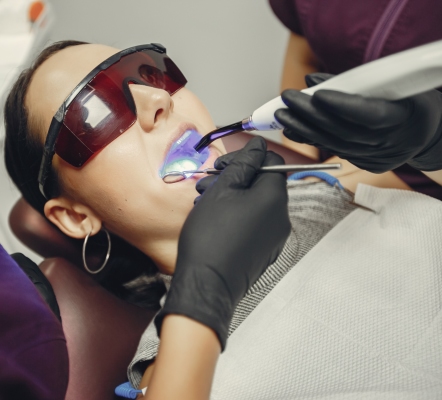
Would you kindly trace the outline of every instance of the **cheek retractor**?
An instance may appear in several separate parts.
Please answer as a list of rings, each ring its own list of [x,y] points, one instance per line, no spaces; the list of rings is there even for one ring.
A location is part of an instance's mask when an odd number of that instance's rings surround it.
[[[163,179],[168,174],[175,172],[180,173],[184,171],[198,170],[209,157],[209,150],[206,148],[199,153],[193,147],[201,140],[202,136],[196,130],[187,130],[171,147],[165,158],[164,162],[159,172],[161,178]],[[191,177],[194,173],[189,173],[185,174],[186,178]]]

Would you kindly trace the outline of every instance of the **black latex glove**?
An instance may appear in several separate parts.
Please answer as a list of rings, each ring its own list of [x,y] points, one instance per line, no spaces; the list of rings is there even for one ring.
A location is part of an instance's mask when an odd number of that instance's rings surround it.
[[[398,101],[390,101],[347,94],[330,90],[319,90],[312,96],[291,89],[283,92],[281,96],[289,109],[276,110],[275,117],[285,128],[284,135],[293,141],[309,144],[330,152],[349,161],[360,168],[371,172],[380,173],[394,169],[406,163],[421,171],[434,171],[442,168],[442,94],[434,90]],[[307,85],[313,86],[331,77],[327,74],[311,74],[306,77]]]
[[[236,306],[248,290],[270,264],[274,262],[281,251],[289,234],[291,227],[288,215],[287,202],[286,176],[282,173],[270,173],[256,174],[257,169],[264,165],[274,165],[284,163],[283,159],[274,153],[266,151],[265,141],[258,137],[253,139],[240,151],[236,153],[224,170],[210,185],[190,213],[183,227],[179,240],[177,264],[173,279],[163,309],[155,320],[159,333],[163,318],[168,314],[179,314],[187,316],[213,329],[219,337],[222,349],[224,349],[232,316]]]
[[[217,158],[214,163],[214,168],[219,170],[223,170],[234,160],[242,150],[239,150],[228,153]],[[196,190],[202,195],[206,190],[209,187],[218,179],[218,175],[209,175],[199,180],[196,185]],[[266,158],[261,166],[280,165],[284,165],[285,163],[284,159],[279,155],[271,151],[267,151]],[[259,139],[253,138],[254,141],[261,140],[266,147],[265,141],[259,136]],[[201,197],[200,195],[195,199],[195,203],[197,203]],[[286,180],[286,173],[285,178]]]

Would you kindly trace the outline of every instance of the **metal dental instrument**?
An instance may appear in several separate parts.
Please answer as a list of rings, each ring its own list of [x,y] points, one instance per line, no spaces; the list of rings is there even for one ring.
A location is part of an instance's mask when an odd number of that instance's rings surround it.
[[[338,75],[313,87],[301,91],[306,94],[312,95],[318,90],[324,89],[335,90],[351,94],[357,94],[369,97],[376,97],[388,100],[398,100],[408,97],[442,86],[442,40],[434,42],[385,57],[362,65]],[[216,139],[242,131],[263,131],[284,129],[274,117],[275,110],[286,107],[281,98],[277,97],[255,110],[252,115],[239,122],[217,129],[207,134],[193,147],[198,153]]]
[[[299,172],[303,171],[324,170],[341,169],[341,163],[331,163],[329,164],[302,164],[282,165],[268,166],[262,167],[257,171],[262,172]],[[214,168],[205,168],[207,169],[199,170],[172,171],[165,174],[162,179],[166,183],[175,183],[183,180],[192,175],[197,173],[214,174],[220,174],[223,170],[218,170]]]

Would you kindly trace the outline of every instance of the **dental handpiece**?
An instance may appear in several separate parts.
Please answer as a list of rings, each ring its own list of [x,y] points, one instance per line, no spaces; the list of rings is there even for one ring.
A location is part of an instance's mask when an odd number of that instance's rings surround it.
[[[351,94],[357,94],[369,97],[375,97],[390,100],[398,100],[418,94],[442,86],[442,40],[431,43],[388,56],[357,67],[336,76],[313,87],[302,90],[305,94],[312,95],[317,91],[322,89],[335,90]],[[215,130],[204,136],[194,147],[198,152],[207,146],[216,139],[242,131],[263,131],[285,129],[274,117],[276,110],[287,107],[280,96],[255,110],[251,115],[241,121]]]
[[[307,171],[326,170],[341,169],[341,163],[323,163],[321,164],[293,164],[283,165],[265,166],[258,169],[258,173],[269,172],[300,172]],[[166,173],[163,177],[163,181],[166,183],[174,183],[186,179],[189,175],[205,173],[203,174],[221,174],[223,170],[219,170],[214,168],[207,168],[200,170],[174,171]]]

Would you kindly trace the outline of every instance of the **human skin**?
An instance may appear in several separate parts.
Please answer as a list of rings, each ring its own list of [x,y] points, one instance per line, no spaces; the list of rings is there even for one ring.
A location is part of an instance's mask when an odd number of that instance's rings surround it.
[[[142,85],[130,85],[137,112],[137,121],[125,132],[98,153],[80,169],[72,167],[55,154],[53,164],[59,176],[63,194],[45,203],[44,213],[63,233],[75,238],[84,238],[88,233],[95,234],[104,226],[138,248],[151,258],[162,273],[173,274],[177,255],[177,247],[180,231],[198,193],[194,187],[199,176],[172,184],[165,184],[159,176],[158,171],[171,144],[187,130],[194,128],[203,135],[216,128],[206,108],[192,92],[183,87],[171,97],[166,91]],[[220,344],[213,330],[187,317],[172,314],[165,317],[161,337],[161,342],[155,370],[155,376],[151,379],[149,391],[145,398],[182,399],[208,399],[215,367],[220,351]],[[44,143],[52,117],[67,96],[89,71],[118,50],[107,46],[87,44],[66,48],[52,56],[37,69],[30,84],[25,101],[32,127],[37,127],[40,141]],[[212,166],[215,159],[226,151],[219,141],[209,147],[210,155],[203,167]],[[171,373],[182,378],[170,380]],[[189,350],[193,355],[189,361]]]
[[[135,84],[130,86],[137,112],[137,121],[125,132],[98,153],[80,169],[73,167],[55,155],[52,163],[59,174],[63,190],[62,195],[47,202],[44,210],[47,217],[68,236],[81,239],[91,232],[96,235],[102,226],[121,237],[142,251],[152,259],[162,273],[172,274],[175,266],[179,233],[197,195],[195,185],[197,177],[173,184],[165,184],[160,177],[158,171],[171,144],[188,129],[196,128],[202,135],[216,128],[206,108],[190,90],[183,88],[171,96],[165,90]],[[26,96],[26,104],[32,125],[39,127],[40,142],[44,142],[52,117],[72,90],[95,66],[119,50],[104,45],[86,44],[67,48],[53,55],[39,67],[35,73]],[[210,156],[205,164],[210,167],[218,156],[225,153],[223,144],[219,141],[210,146]]]
[[[45,215],[66,234],[76,238],[83,238],[89,233],[95,234],[104,226],[110,231],[122,237],[148,255],[163,273],[172,274],[175,266],[179,233],[197,195],[194,178],[167,186],[157,173],[169,146],[186,129],[194,126],[202,135],[215,128],[209,113],[195,95],[184,87],[171,97],[165,91],[141,85],[131,85],[130,89],[137,109],[137,120],[135,124],[91,159],[80,169],[74,168],[55,155],[53,163],[60,177],[63,190],[62,195],[48,201],[45,207]],[[165,318],[161,336],[161,344],[155,364],[146,374],[149,390],[146,398],[175,398],[208,399],[215,366],[220,350],[218,339],[211,329],[188,318],[170,314]],[[35,73],[26,97],[26,105],[29,111],[31,123],[39,128],[38,133],[43,144],[52,117],[66,97],[88,72],[118,50],[100,45],[82,45],[67,48],[54,55],[41,65]],[[209,164],[225,150],[218,140],[211,148]],[[171,380],[171,375],[180,378]]]
[[[129,85],[137,111],[137,122],[79,169],[73,167],[55,155],[53,161],[61,180],[63,191],[62,195],[46,202],[45,215],[68,236],[81,239],[89,233],[96,234],[102,226],[121,237],[148,255],[163,273],[172,274],[174,270],[179,233],[196,197],[195,181],[199,176],[173,184],[165,184],[157,173],[170,145],[188,128],[195,127],[202,135],[212,130],[215,126],[206,108],[192,92],[184,87],[172,96],[163,90],[141,85]],[[52,118],[64,100],[73,89],[93,68],[118,50],[104,45],[89,44],[69,47],[53,55],[38,68],[31,82],[26,98],[31,123],[39,128],[38,133],[43,144]],[[210,146],[211,154],[208,161],[209,165],[225,151],[220,140]],[[389,187],[407,188],[400,181],[397,185],[392,183]],[[385,182],[385,178],[377,175],[376,179]],[[355,185],[349,182],[350,190]],[[376,187],[376,182],[368,181]],[[354,182],[361,181],[359,176]]]
[[[300,35],[290,32],[284,60],[280,88],[281,92],[287,89],[294,89],[301,90],[307,88],[304,77],[309,74],[318,71],[319,62],[316,57],[306,39]],[[282,142],[286,147],[290,148],[315,160],[319,160],[319,151],[314,147],[309,145],[293,142],[281,134]]]

